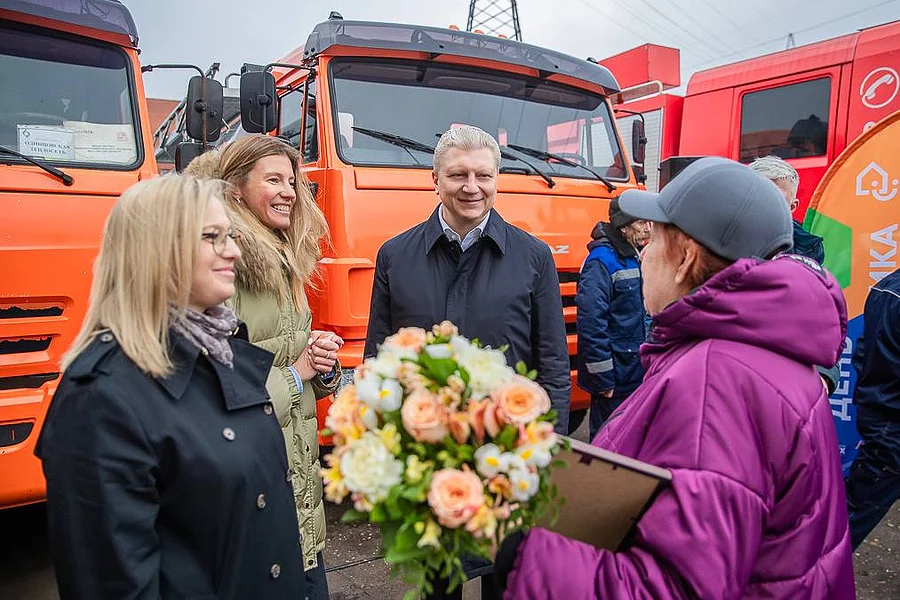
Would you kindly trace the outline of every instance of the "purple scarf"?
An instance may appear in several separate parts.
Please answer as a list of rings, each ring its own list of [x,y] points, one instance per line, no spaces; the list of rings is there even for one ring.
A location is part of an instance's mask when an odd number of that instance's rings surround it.
[[[233,353],[229,341],[238,324],[238,318],[233,310],[224,306],[215,306],[201,313],[187,307],[181,315],[174,307],[170,307],[170,317],[173,329],[185,337],[192,343],[214,359],[233,369]]]

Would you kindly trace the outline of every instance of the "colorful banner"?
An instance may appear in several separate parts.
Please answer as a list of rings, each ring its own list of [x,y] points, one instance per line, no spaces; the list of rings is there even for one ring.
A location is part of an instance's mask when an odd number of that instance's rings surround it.
[[[850,325],[841,360],[841,382],[831,399],[845,474],[857,453],[860,439],[855,426],[855,408],[851,402],[857,376],[849,363],[863,327],[862,313],[870,287],[897,268],[897,245],[900,238],[900,150],[900,110],[881,120],[851,143],[830,166],[813,195],[805,221],[806,228],[825,239],[825,265],[840,282],[847,300]]]

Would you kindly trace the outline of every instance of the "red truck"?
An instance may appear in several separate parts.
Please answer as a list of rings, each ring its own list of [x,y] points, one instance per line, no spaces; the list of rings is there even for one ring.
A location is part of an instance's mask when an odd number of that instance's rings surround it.
[[[685,162],[674,157],[718,155],[748,163],[758,156],[775,154],[789,161],[800,173],[801,182],[798,194],[800,204],[794,217],[802,220],[811,197],[829,164],[861,133],[900,108],[900,20],[846,35],[697,72],[690,78],[684,96],[665,91],[680,86],[678,49],[648,44],[598,62],[612,71],[623,89],[618,106],[619,128],[627,138],[629,122],[637,117],[624,111],[640,112],[646,123],[647,144],[645,165],[648,189],[657,190],[660,176],[663,182],[678,172]],[[645,97],[628,101],[641,90]]]
[[[862,308],[867,288],[898,267],[896,257],[900,233],[900,210],[892,204],[900,200],[899,174],[874,159],[863,169],[841,175],[854,184],[844,199],[854,207],[850,211],[809,204],[827,169],[856,138],[900,109],[900,20],[855,32],[855,33],[698,72],[689,79],[684,97],[669,91],[680,86],[678,49],[647,44],[599,62],[613,72],[623,90],[613,98],[620,131],[628,144],[629,121],[644,119],[647,142],[644,166],[647,188],[656,191],[699,155],[718,155],[748,163],[760,156],[774,154],[787,160],[800,172],[799,205],[793,217],[824,238],[827,267],[839,280],[848,299],[850,323],[841,362],[841,381],[831,400],[845,470],[859,449],[852,400],[856,374],[849,364],[862,328]]]

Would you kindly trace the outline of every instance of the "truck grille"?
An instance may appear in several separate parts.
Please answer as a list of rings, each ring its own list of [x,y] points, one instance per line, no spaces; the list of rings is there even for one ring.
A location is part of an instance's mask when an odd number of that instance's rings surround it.
[[[575,320],[576,316],[575,300],[576,288],[579,277],[579,271],[574,271],[558,270],[558,275],[560,283],[561,298],[563,307],[565,327],[569,352],[570,365],[571,370],[575,370],[576,358],[575,348],[576,342],[576,324]]]

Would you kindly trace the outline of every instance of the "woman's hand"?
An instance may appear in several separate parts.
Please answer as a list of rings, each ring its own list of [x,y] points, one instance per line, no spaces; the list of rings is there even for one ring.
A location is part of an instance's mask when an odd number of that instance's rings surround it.
[[[308,381],[317,375],[318,372],[311,361],[311,354],[306,349],[291,366],[295,369],[301,381]]]
[[[343,339],[339,336],[331,332],[315,330],[311,332],[309,344],[305,353],[309,355],[310,364],[319,374],[328,374],[334,369],[337,362],[337,351],[341,348],[344,343]]]

